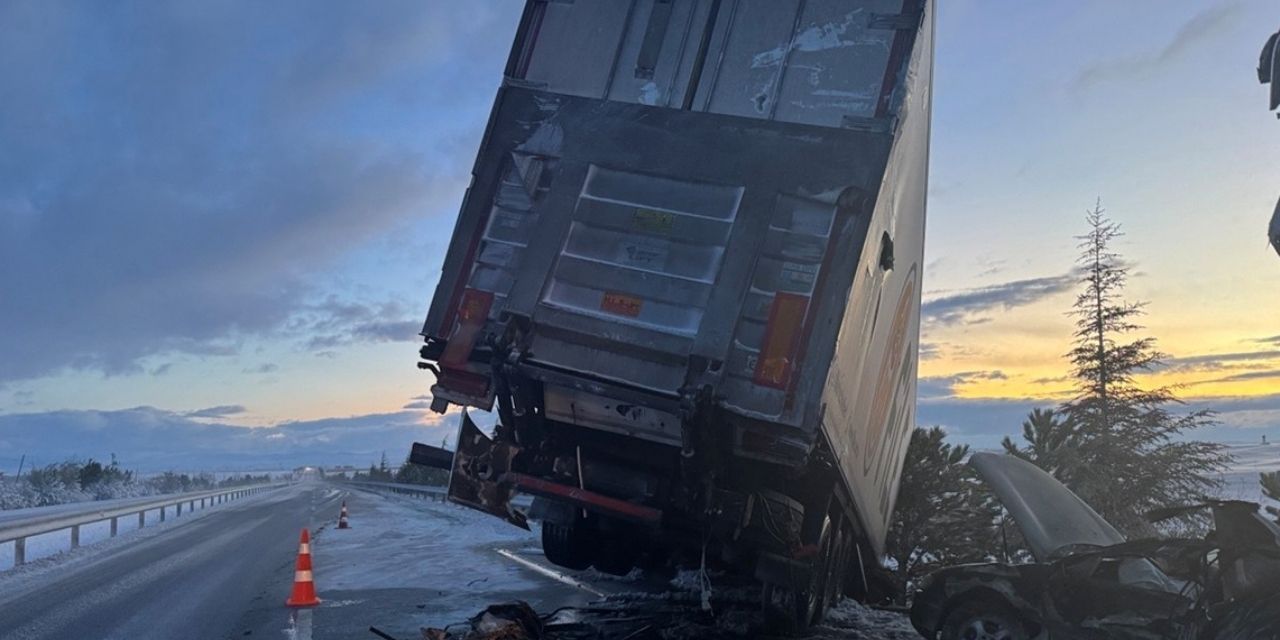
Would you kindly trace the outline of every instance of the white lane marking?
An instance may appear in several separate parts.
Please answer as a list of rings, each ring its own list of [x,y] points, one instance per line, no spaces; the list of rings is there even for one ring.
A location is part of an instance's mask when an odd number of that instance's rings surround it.
[[[312,610],[308,609],[296,609],[291,612],[289,627],[285,629],[285,635],[288,640],[312,640]]]
[[[567,585],[580,589],[599,597],[606,597],[607,594],[569,576],[518,556],[509,550],[498,548],[495,552],[536,572]]]

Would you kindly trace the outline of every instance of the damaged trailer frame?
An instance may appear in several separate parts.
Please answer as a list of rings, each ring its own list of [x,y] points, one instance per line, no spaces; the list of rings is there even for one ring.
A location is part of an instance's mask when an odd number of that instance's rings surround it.
[[[526,516],[508,504],[516,490],[538,495],[529,517],[541,520],[546,557],[561,566],[625,573],[647,553],[699,548],[756,573],[775,605],[801,626],[821,618],[824,606],[844,591],[864,596],[878,588],[877,567],[914,417],[932,74],[933,3],[926,0],[529,0],[524,12],[423,330],[422,367],[435,373],[432,408],[443,413],[451,404],[497,410],[500,420],[490,438],[465,417],[455,456],[419,449],[421,460],[452,467],[450,499],[526,526]]]

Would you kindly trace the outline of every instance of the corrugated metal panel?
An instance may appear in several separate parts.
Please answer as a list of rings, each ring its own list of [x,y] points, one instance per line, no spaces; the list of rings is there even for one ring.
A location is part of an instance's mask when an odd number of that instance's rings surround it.
[[[494,293],[495,299],[488,316],[496,319],[505,308],[505,301],[515,280],[529,243],[538,226],[539,216],[535,204],[547,193],[554,170],[554,161],[545,157],[516,152],[511,154],[493,198],[486,227],[481,238],[473,267],[467,282],[469,288]]]
[[[729,115],[832,127],[842,126],[846,120],[875,117],[892,57],[895,19],[904,6],[903,0],[685,0],[593,0],[589,2],[549,2],[542,4],[523,41],[528,49],[518,82],[558,93],[679,109],[687,101],[693,109]],[[695,82],[697,96],[685,96]]]
[[[581,194],[576,212],[542,303],[577,313],[689,337],[697,334],[714,283],[742,194],[742,188],[702,184],[611,170],[592,166]]]

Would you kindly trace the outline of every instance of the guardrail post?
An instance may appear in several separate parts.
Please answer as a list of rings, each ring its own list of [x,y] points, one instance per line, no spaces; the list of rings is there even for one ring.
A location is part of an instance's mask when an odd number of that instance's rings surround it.
[[[144,528],[145,524],[145,511],[138,512],[138,528],[140,529]]]
[[[115,537],[118,532],[118,518],[113,516],[110,520],[110,537]]]
[[[80,525],[73,525],[70,529],[70,540],[72,549],[78,548],[80,545]]]
[[[165,522],[166,516],[166,508],[162,506],[159,510],[160,522]]]
[[[184,503],[179,502],[175,504],[176,510],[175,518],[176,517],[180,517],[182,514],[182,504]]]
[[[25,563],[25,538],[19,538],[14,541],[14,565],[17,566]]]

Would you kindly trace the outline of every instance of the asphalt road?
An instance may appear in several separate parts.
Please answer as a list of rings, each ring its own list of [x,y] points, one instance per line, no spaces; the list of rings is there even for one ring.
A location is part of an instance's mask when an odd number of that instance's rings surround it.
[[[461,624],[488,605],[522,599],[542,614],[564,607],[598,606],[602,595],[636,621],[643,615],[670,616],[662,611],[675,607],[697,619],[696,592],[689,573],[677,579],[655,575],[620,580],[588,571],[567,575],[544,561],[536,534],[455,505],[316,482],[302,483],[222,505],[154,527],[0,573],[0,639],[13,640],[65,638],[139,640],[262,638],[297,640],[372,638],[371,625],[401,640],[421,637],[420,628]],[[850,605],[813,637],[900,639],[914,637],[902,616],[886,616]],[[306,610],[283,606],[291,587],[299,530],[311,529],[314,576],[322,604]],[[741,613],[725,612],[708,626],[689,625],[685,637],[737,637],[745,634]],[[751,588],[739,593],[722,581],[716,591],[717,607],[732,601],[756,609],[759,593]],[[342,500],[349,504],[351,529],[334,528]]]
[[[0,575],[0,628],[5,638],[229,638],[244,613],[283,572],[290,573],[300,528],[314,524],[316,511],[337,500],[337,495],[324,500],[325,489],[319,483],[296,485],[219,507],[187,522],[176,522],[162,530],[141,534],[133,541],[124,538],[102,550],[86,549],[85,557],[54,559],[51,566]]]
[[[169,521],[164,527],[121,536],[111,541],[0,574],[0,636],[6,640],[88,638],[132,640],[169,639],[288,638],[298,640],[374,637],[367,629],[372,624],[401,638],[418,637],[418,628],[461,621],[489,603],[522,598],[539,607],[586,603],[597,595],[559,581],[528,566],[542,561],[534,536],[496,520],[452,505],[346,489],[313,481],[221,505],[188,520]],[[323,604],[313,609],[295,610],[283,606],[290,590],[300,528],[312,529],[316,582]],[[334,529],[341,500],[352,508],[352,529]],[[509,556],[529,558],[524,563]]]

